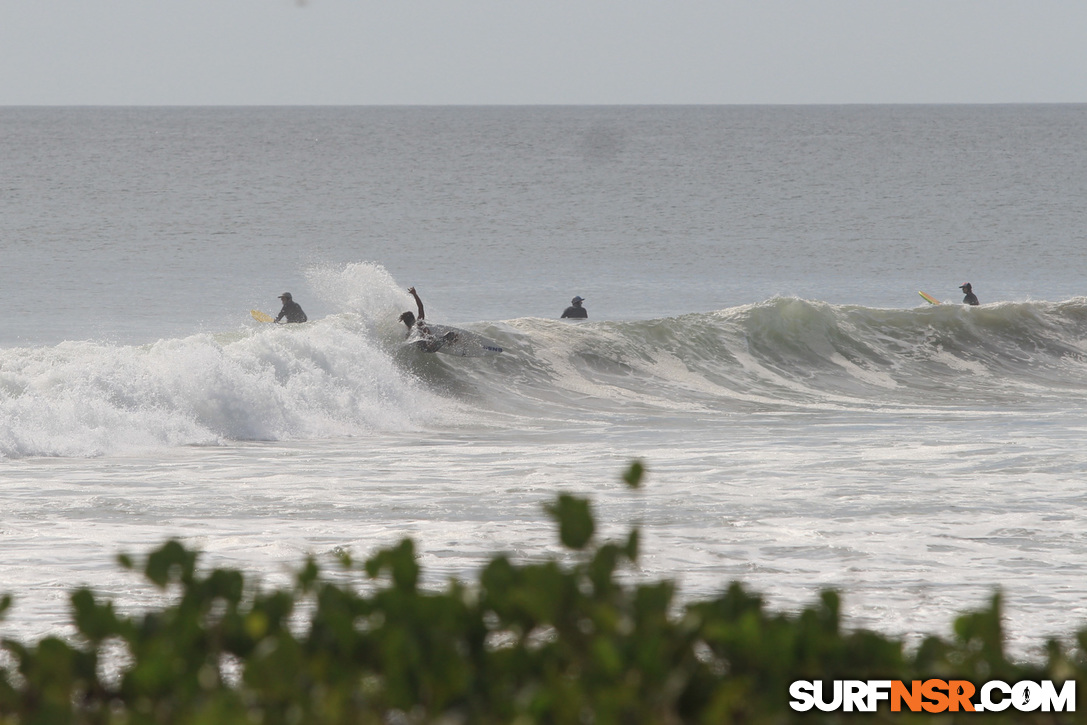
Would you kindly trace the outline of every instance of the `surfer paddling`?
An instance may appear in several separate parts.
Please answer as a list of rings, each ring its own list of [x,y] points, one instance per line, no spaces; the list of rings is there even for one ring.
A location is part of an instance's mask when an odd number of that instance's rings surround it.
[[[418,311],[417,316],[410,311],[406,311],[400,315],[399,319],[407,326],[409,338],[414,332],[421,337],[420,346],[425,352],[435,352],[446,343],[454,341],[457,336],[456,332],[450,331],[440,338],[435,336],[425,322],[425,313],[423,304],[415,288],[411,287],[407,290],[413,297],[416,303]]]
[[[973,305],[975,306],[980,304],[978,298],[972,291],[972,284],[968,282],[960,286],[960,289],[964,292],[965,296],[963,302],[964,304]]]

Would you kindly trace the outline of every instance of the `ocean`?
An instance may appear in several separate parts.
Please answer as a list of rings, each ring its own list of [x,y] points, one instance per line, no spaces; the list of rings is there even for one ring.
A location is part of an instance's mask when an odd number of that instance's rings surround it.
[[[115,564],[117,553],[143,554],[172,536],[202,551],[204,565],[240,567],[268,585],[282,584],[305,556],[365,555],[409,535],[416,540],[427,587],[467,578],[498,551],[526,560],[565,555],[543,507],[560,491],[592,497],[604,539],[641,527],[644,551],[633,579],[675,578],[683,599],[707,598],[739,579],[780,610],[796,610],[829,586],[842,590],[847,625],[908,637],[948,633],[953,617],[1003,593],[1008,644],[1023,657],[1087,624],[1087,242],[1087,105],[1009,106],[154,108],[0,108],[0,591],[16,596],[0,635],[25,640],[69,632],[67,595],[84,584],[130,609],[154,604],[158,595]],[[405,348],[400,312],[414,309],[409,286],[419,289],[428,320],[480,333],[505,349],[495,357],[459,358]],[[286,290],[303,306],[311,322],[280,327],[254,321],[250,309],[276,314]],[[649,469],[644,490],[629,491],[619,475],[636,458]],[[586,298],[587,322],[557,319],[575,294]],[[982,305],[964,307],[959,286],[969,280]],[[945,302],[929,306],[919,289]]]

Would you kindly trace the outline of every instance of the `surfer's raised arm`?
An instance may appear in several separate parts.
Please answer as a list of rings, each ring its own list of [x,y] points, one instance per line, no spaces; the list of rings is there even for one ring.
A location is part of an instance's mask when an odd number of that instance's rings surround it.
[[[421,300],[414,287],[410,287],[408,291],[412,295],[416,302],[418,309],[418,319],[421,320],[425,318],[425,314],[423,304]]]
[[[411,331],[417,320],[422,321],[425,315],[423,304],[414,287],[410,287],[408,291],[413,297],[416,302],[418,310],[418,317],[409,311],[403,312],[399,318]]]

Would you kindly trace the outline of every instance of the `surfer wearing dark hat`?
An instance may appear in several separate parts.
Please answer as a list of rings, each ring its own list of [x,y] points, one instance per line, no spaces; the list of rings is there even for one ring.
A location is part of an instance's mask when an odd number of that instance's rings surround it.
[[[979,305],[979,299],[973,294],[971,283],[967,282],[960,286],[960,289],[964,292],[965,296],[963,302],[964,304],[973,305]]]
[[[562,314],[560,319],[564,318],[579,319],[587,319],[588,315],[587,311],[582,305],[584,298],[575,295],[571,302],[571,306],[567,307]]]
[[[294,302],[291,293],[285,292],[279,298],[283,302],[283,306],[279,314],[274,321],[278,323],[281,319],[286,318],[286,323],[306,323],[308,318],[298,303]]]

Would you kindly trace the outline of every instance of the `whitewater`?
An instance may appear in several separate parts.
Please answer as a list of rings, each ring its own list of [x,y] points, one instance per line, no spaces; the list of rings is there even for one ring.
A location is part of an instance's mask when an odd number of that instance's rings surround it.
[[[236,329],[134,346],[83,341],[2,351],[0,454],[9,459],[46,456],[81,457],[129,453],[157,447],[363,436],[479,421],[482,425],[521,429],[570,423],[579,416],[634,425],[643,417],[853,411],[910,414],[976,410],[999,405],[1011,411],[1075,411],[1083,402],[1087,329],[1087,301],[1002,303],[975,309],[954,305],[899,310],[841,306],[786,297],[714,312],[643,321],[583,323],[527,318],[476,324],[473,329],[500,342],[507,354],[493,361],[445,361],[404,346],[404,330],[396,318],[398,289],[384,289],[389,304],[374,309],[339,313],[297,328],[248,322]],[[378,267],[356,265],[376,278],[386,277]],[[367,276],[349,268],[344,275]]]
[[[67,633],[67,592],[84,583],[134,609],[158,598],[114,564],[117,553],[139,554],[174,536],[202,551],[205,564],[241,567],[269,584],[282,583],[308,553],[329,562],[343,550],[361,556],[408,536],[415,538],[428,587],[471,576],[495,552],[528,559],[565,555],[543,507],[562,490],[592,497],[605,538],[641,527],[644,553],[634,577],[675,579],[684,598],[708,596],[739,579],[783,610],[803,606],[827,586],[842,590],[848,624],[911,637],[946,633],[953,617],[1003,591],[1009,643],[1028,656],[1050,636],[1068,637],[1087,623],[1084,594],[1087,348],[1083,191],[1087,186],[1086,111],[1078,107],[500,109],[0,109],[0,138],[8,163],[0,209],[5,276],[0,302],[10,313],[0,330],[0,590],[16,596],[0,634],[21,639]],[[414,309],[413,284],[426,302],[427,319],[483,334],[505,350],[492,358],[452,358],[407,348],[399,313]],[[249,309],[273,313],[288,290],[310,315],[305,325],[259,324]],[[630,492],[619,475],[636,458],[649,469],[644,490]],[[589,321],[556,319],[575,293],[586,298]],[[957,287],[970,280],[983,305],[963,306]],[[918,288],[944,301],[927,305]]]

